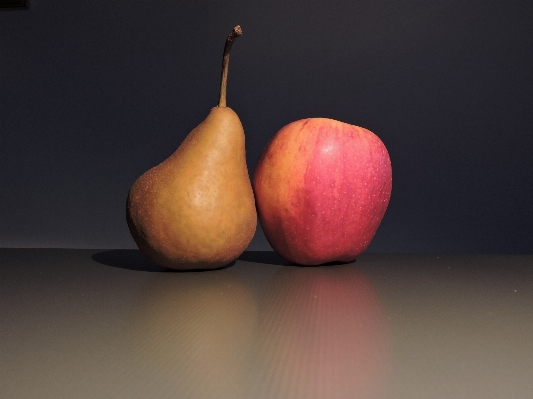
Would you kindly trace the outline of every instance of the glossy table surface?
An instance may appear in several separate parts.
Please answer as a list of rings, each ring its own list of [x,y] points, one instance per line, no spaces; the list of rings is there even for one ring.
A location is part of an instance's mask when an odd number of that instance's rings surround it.
[[[271,252],[246,252],[232,265],[221,270],[198,272],[172,272],[158,267],[134,250],[0,249],[0,398],[276,398],[533,398],[533,256],[364,254],[353,263],[301,268],[290,264]]]

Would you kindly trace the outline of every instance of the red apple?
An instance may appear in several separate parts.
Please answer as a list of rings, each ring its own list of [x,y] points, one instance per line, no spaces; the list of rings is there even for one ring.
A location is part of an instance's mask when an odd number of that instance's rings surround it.
[[[333,261],[351,261],[367,249],[376,232],[388,206],[392,185],[392,170],[388,152],[382,141],[372,132],[363,128],[327,118],[310,118],[289,123],[277,133],[264,150],[256,167],[253,183],[260,222],[267,239],[275,251],[288,260],[304,265],[316,265]]]

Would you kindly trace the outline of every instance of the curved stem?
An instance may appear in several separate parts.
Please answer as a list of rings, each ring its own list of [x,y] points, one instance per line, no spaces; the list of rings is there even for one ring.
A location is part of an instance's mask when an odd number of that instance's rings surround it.
[[[238,37],[242,35],[242,29],[238,24],[229,34],[226,40],[223,57],[221,83],[219,100],[218,107],[226,107],[227,78],[228,74],[228,70],[230,54],[233,42]]]

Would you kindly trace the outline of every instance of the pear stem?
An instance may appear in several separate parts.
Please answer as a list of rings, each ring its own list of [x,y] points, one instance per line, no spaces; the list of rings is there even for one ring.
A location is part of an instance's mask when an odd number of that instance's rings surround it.
[[[220,93],[218,107],[226,107],[227,78],[228,74],[228,70],[230,54],[233,42],[238,37],[242,35],[242,29],[238,24],[230,33],[227,38],[225,44],[223,57]]]

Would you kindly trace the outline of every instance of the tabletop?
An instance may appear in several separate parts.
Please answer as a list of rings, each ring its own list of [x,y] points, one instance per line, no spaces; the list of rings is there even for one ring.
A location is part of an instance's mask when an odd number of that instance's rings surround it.
[[[221,270],[177,272],[158,267],[136,250],[0,249],[0,397],[5,398],[216,398],[220,399],[399,398],[531,398],[533,394],[533,255],[364,254],[351,263],[306,267],[293,265],[271,252],[245,252],[238,260]]]

